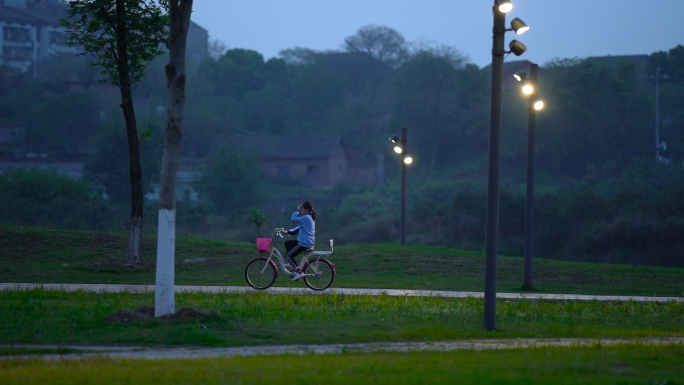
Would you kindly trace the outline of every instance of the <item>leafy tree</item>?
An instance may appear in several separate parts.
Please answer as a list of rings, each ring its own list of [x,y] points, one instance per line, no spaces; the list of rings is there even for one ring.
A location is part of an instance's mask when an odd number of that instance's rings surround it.
[[[44,226],[82,230],[119,230],[123,228],[124,218],[116,213],[114,209],[87,181],[72,178],[52,170],[26,169],[18,168],[4,171],[0,176],[0,222],[34,226]]]
[[[555,173],[580,178],[592,167],[601,168],[614,161],[618,170],[629,164],[636,158],[651,153],[652,134],[644,128],[650,126],[649,112],[650,108],[636,64],[630,60],[613,62],[604,58],[589,58],[582,61],[550,63],[546,75],[539,81],[549,105],[540,116],[538,124],[546,128],[538,131],[537,142],[539,148],[538,163]]]
[[[126,263],[140,263],[142,249],[143,187],[138,138],[138,133],[132,94],[132,86],[139,81],[147,64],[156,56],[162,53],[161,45],[166,42],[168,19],[161,6],[153,0],[68,0],[68,18],[59,21],[67,28],[67,45],[82,47],[85,51],[79,55],[91,54],[94,58],[94,65],[100,66],[100,73],[105,77],[104,81],[119,87],[121,94],[121,104],[126,124],[130,168],[131,204],[131,215],[129,231],[129,241],[126,253]]]
[[[217,214],[224,215],[231,215],[244,212],[245,208],[259,203],[263,197],[264,188],[262,184],[263,178],[263,172],[257,167],[258,161],[253,156],[234,150],[229,144],[220,149],[205,162],[201,170],[201,177],[193,184],[201,199],[205,199],[212,203]]]
[[[84,164],[84,175],[86,179],[90,180],[97,190],[104,195],[115,205],[130,204],[130,176],[129,167],[126,161],[127,155],[127,141],[118,119],[114,119],[102,126],[94,141],[95,152],[87,157]],[[152,193],[152,185],[158,180],[160,169],[162,134],[161,127],[151,121],[147,121],[142,126],[143,130],[148,136],[140,142],[141,153],[140,158],[143,175],[143,193]]]
[[[667,150],[660,153],[665,157],[675,160],[679,163],[684,159],[684,111],[681,107],[684,103],[684,46],[679,45],[667,52],[661,51],[651,54],[647,68],[647,72],[654,83],[656,68],[660,68],[659,95],[660,141],[667,143]]]
[[[248,209],[248,211],[250,215],[249,219],[249,223],[250,223],[254,224],[257,230],[258,237],[261,237],[260,233],[260,229],[267,221],[267,217],[258,210],[256,209]]]
[[[485,82],[480,70],[473,66],[463,67],[463,61],[455,61],[449,57],[442,56],[437,52],[423,51],[416,54],[397,71],[396,78],[396,89],[397,103],[393,125],[410,127],[409,151],[417,153],[424,163],[433,166],[453,162],[486,148],[485,139],[480,133],[484,132],[481,121],[486,120],[482,106],[486,104]]]
[[[364,52],[369,54],[378,60],[396,68],[405,62],[409,56],[406,42],[403,36],[398,32],[392,28],[386,26],[370,25],[359,28],[356,34],[345,38],[343,47],[346,52]]]
[[[99,101],[91,91],[80,91],[63,94],[46,94],[41,103],[35,103],[31,108],[31,112],[23,119],[26,126],[26,142],[27,150],[39,153],[49,153],[53,155],[71,157],[79,155],[86,146],[91,143],[99,126]]]

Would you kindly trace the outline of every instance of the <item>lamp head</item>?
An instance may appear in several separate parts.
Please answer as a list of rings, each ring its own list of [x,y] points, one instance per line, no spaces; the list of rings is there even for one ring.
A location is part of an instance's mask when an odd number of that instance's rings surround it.
[[[394,135],[388,139],[393,143],[395,143],[399,141],[399,139],[398,135]]]
[[[394,149],[395,153],[400,154],[403,152],[403,148],[400,146],[398,145],[394,147]]]
[[[510,0],[499,0],[497,6],[499,11],[504,14],[509,12],[512,10],[513,6]]]
[[[403,160],[404,164],[408,165],[412,163],[413,160],[411,156],[406,155]]]
[[[516,40],[512,40],[509,44],[510,52],[514,53],[517,56],[519,56],[527,50],[527,47],[522,43]]]
[[[544,102],[541,100],[536,100],[533,104],[533,108],[538,111],[543,109],[544,107]]]
[[[518,35],[522,34],[530,29],[531,28],[525,24],[520,18],[516,18],[511,21],[511,27],[514,32]]]
[[[534,91],[534,88],[529,84],[525,84],[522,89],[523,93],[527,95],[531,95]]]
[[[526,71],[522,70],[517,72],[512,76],[519,82],[526,79],[527,75]]]

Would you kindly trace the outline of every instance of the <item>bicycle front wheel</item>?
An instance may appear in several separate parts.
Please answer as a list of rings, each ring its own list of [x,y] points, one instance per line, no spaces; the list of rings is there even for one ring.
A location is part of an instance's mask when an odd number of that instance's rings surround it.
[[[325,259],[321,258],[316,260],[312,260],[305,263],[303,270],[304,274],[304,281],[309,288],[316,291],[321,291],[330,287],[333,282],[335,275],[335,270],[333,264]]]
[[[277,269],[275,265],[271,260],[267,262],[267,258],[261,257],[251,261],[247,266],[245,272],[245,277],[248,284],[255,289],[262,290],[266,289],[273,285],[274,282],[277,277]]]

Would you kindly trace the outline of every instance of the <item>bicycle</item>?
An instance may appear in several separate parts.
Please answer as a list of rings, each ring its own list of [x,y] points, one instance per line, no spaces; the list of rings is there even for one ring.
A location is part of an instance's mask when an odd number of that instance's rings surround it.
[[[271,236],[267,251],[268,255],[257,258],[249,262],[245,270],[245,279],[250,286],[258,290],[264,290],[272,286],[278,276],[278,269],[273,260],[277,259],[280,263],[281,268],[288,276],[292,277],[297,273],[285,259],[281,253],[276,247],[278,238],[283,238],[283,228],[276,228]],[[304,252],[298,266],[304,275],[303,279],[306,285],[311,289],[317,291],[321,291],[326,289],[331,286],[336,274],[335,265],[323,256],[333,255],[333,240],[330,238],[329,243],[330,251],[314,251],[313,247]],[[269,238],[264,238],[267,242]]]

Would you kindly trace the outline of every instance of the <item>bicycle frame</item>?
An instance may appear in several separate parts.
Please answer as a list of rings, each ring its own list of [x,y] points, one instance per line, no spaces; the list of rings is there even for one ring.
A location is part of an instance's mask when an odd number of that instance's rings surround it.
[[[271,237],[271,244],[269,254],[266,262],[264,265],[264,270],[266,269],[268,264],[276,257],[278,260],[282,269],[286,274],[291,275],[295,274],[295,271],[291,269],[289,262],[286,262],[285,259],[281,253],[276,247],[278,237],[283,238],[282,234],[283,228],[275,228]],[[300,261],[298,267],[302,269],[307,262],[312,262],[317,261],[325,255],[332,255],[333,242],[332,238],[329,242],[329,244],[331,251],[314,251],[313,248],[308,250],[303,253]],[[317,256],[317,258],[308,259],[313,255]]]
[[[294,279],[296,273],[298,279],[302,278],[305,284],[312,290],[319,291],[327,289],[333,283],[336,273],[334,264],[323,256],[333,255],[333,239],[329,241],[330,251],[315,251],[312,247],[303,253],[297,269],[292,268],[289,262],[277,248],[277,237],[283,238],[283,228],[276,228],[271,237],[267,256],[261,256],[248,263],[245,272],[245,278],[250,286],[258,290],[263,290],[271,287],[278,277],[278,269],[276,260],[278,260],[281,266],[281,270]]]

